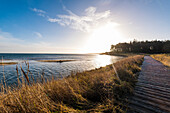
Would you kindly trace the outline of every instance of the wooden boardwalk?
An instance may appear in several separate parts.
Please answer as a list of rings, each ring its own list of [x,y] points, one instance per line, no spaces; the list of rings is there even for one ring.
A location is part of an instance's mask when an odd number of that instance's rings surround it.
[[[142,69],[139,75],[138,81],[136,84],[135,90],[134,91],[134,95],[129,100],[129,105],[130,111],[129,109],[128,113],[170,113],[170,69],[165,66],[161,63],[148,56],[145,56],[144,59],[143,66],[142,64]]]

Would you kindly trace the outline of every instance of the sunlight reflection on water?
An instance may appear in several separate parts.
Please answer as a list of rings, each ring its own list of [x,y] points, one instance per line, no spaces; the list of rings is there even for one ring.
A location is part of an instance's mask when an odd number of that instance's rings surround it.
[[[107,55],[97,55],[95,59],[96,64],[98,67],[105,66],[109,64],[113,63],[111,59],[113,58]]]

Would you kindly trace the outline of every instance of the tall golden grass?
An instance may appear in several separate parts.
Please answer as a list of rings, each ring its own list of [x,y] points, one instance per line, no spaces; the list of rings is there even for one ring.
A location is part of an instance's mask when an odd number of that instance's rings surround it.
[[[127,96],[133,92],[133,87],[137,79],[137,75],[136,73],[140,71],[140,66],[143,61],[143,56],[137,55],[138,56],[129,57],[115,63],[114,64],[116,70],[120,79],[120,81],[116,75],[112,65],[110,65],[89,71],[79,73],[75,74],[71,74],[71,75],[62,79],[55,80],[53,79],[49,81],[41,83],[35,83],[25,84],[23,81],[19,88],[14,88],[6,87],[4,91],[0,92],[0,112],[12,113],[15,112],[45,112],[43,113],[50,112],[48,113],[55,112],[125,112],[127,108],[125,103],[127,103]],[[23,71],[25,76],[28,83],[30,82],[27,73]],[[4,88],[3,84],[0,88]]]
[[[161,62],[165,65],[170,67],[170,54],[154,54],[156,55],[151,55],[151,57]]]

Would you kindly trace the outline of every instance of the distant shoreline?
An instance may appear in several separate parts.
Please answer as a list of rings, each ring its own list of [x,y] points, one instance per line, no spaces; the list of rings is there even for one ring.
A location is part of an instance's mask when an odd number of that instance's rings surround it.
[[[66,62],[77,61],[75,60],[36,60],[39,62],[54,62],[59,63]]]
[[[121,56],[126,57],[138,55],[151,55],[153,54],[141,53],[116,53],[110,52],[106,52],[104,53],[99,54],[102,55],[106,55],[117,56]]]
[[[118,56],[126,57],[135,55],[137,54],[133,54],[123,53],[116,53],[106,52],[104,53],[99,54],[101,55],[105,55]]]
[[[0,66],[6,65],[10,65],[19,64],[16,62],[0,62]]]

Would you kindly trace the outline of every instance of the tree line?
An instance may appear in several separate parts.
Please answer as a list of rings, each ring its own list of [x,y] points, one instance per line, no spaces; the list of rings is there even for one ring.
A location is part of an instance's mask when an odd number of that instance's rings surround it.
[[[147,41],[139,41],[136,40],[132,41],[128,43],[124,42],[126,43],[119,43],[115,45],[111,45],[111,52],[129,53],[170,53],[170,40],[160,41],[156,40],[150,41],[145,40]]]

